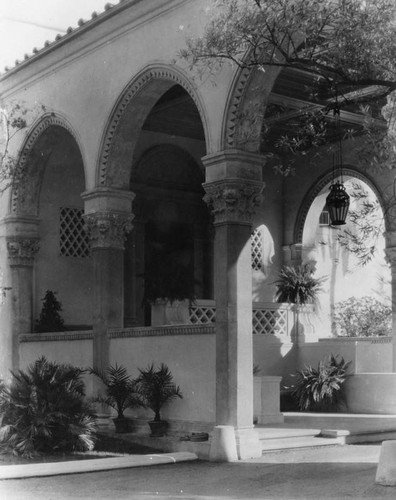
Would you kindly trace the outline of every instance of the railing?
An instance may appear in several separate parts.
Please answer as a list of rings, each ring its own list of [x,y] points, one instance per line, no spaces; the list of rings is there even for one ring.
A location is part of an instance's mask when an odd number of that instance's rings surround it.
[[[258,302],[253,303],[253,334],[264,335],[288,335],[291,330],[294,323],[294,313],[291,305],[285,304]],[[216,308],[214,300],[197,300],[190,309],[190,322],[193,324],[215,324]]]

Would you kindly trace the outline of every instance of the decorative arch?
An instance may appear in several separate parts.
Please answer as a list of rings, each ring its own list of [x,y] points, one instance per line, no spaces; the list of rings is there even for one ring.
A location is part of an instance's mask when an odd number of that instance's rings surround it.
[[[22,148],[18,161],[19,167],[22,172],[25,172],[28,167],[29,160],[31,160],[35,147],[40,139],[48,129],[55,126],[66,130],[75,141],[80,153],[82,152],[81,143],[79,136],[67,120],[63,117],[54,113],[44,114],[33,127]],[[28,180],[24,177],[17,185],[13,186],[10,199],[10,208],[9,210],[12,215],[26,214],[27,211],[31,215],[37,215],[38,211],[38,197],[28,193],[32,191],[37,195],[37,190],[40,186],[44,168],[33,169],[27,176]],[[27,208],[25,202],[28,198],[30,201]]]
[[[223,125],[223,149],[231,149],[235,148],[252,152],[260,152],[260,139],[268,97],[272,90],[281,69],[280,67],[267,67],[265,73],[254,67],[244,67],[237,72],[228,101],[227,108]]]
[[[165,65],[155,65],[144,69],[129,83],[122,93],[113,110],[105,131],[100,154],[97,178],[97,185],[101,187],[110,187],[128,189],[133,154],[137,140],[145,119],[155,103],[172,85],[180,85],[190,96],[197,107],[202,123],[207,145],[209,138],[208,127],[204,107],[196,89],[182,72],[174,67],[169,67]]]
[[[297,215],[294,233],[294,239],[293,243],[298,244],[303,242],[303,232],[306,219],[310,208],[315,199],[333,180],[333,171],[332,170],[324,174],[314,185],[313,184],[304,198]],[[352,166],[346,165],[343,169],[343,174],[344,178],[349,177],[357,178],[367,184],[372,189],[379,201],[383,211],[385,220],[385,227],[387,228],[389,224],[386,214],[384,200],[379,190],[372,179],[366,175],[363,174]]]

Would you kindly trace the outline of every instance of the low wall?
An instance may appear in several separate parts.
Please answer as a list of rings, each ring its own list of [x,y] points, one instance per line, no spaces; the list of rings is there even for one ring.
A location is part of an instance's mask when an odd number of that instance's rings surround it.
[[[352,413],[385,414],[396,414],[396,373],[360,373],[349,376],[346,382],[345,386],[348,411]]]
[[[215,337],[213,327],[205,326],[182,325],[178,326],[155,328],[135,328],[110,331],[110,363],[116,363],[124,365],[133,377],[138,375],[138,368],[144,369],[153,362],[155,366],[165,362],[173,374],[175,383],[180,386],[183,398],[172,401],[170,405],[164,407],[162,415],[165,419],[176,420],[184,420],[211,423],[215,422],[215,383],[216,379],[215,366]],[[145,410],[146,415],[152,415]]]
[[[71,364],[77,367],[84,368],[91,367],[93,359],[92,356],[92,343],[93,335],[91,331],[85,331],[81,332],[64,332],[33,334],[24,334],[19,336],[20,348],[20,368],[24,369],[43,355],[50,361],[55,361],[59,363]],[[87,395],[92,395],[92,377],[88,375],[84,375],[84,379],[86,386]]]

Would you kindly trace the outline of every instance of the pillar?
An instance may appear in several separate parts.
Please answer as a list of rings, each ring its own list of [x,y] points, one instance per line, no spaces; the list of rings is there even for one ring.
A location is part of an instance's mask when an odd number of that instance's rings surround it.
[[[386,248],[385,253],[386,255],[386,259],[390,265],[391,271],[391,290],[392,312],[392,360],[393,372],[396,372],[396,232],[389,231],[385,233],[386,239]]]
[[[125,236],[132,228],[133,216],[131,212],[131,206],[134,194],[130,192],[105,188],[101,188],[82,194],[85,203],[85,212],[84,219],[90,240],[93,263],[93,366],[102,370],[109,366],[109,341],[107,330],[112,327],[123,327],[124,313],[124,248]]]
[[[262,168],[264,161],[259,155],[233,150],[203,157],[203,161],[206,167],[205,199],[212,211],[215,231],[214,240],[214,292],[216,303],[216,424],[219,429],[233,427],[235,434],[237,454],[240,459],[261,456],[261,451],[258,436],[253,426],[253,392],[252,315],[251,245],[252,219],[255,209],[262,201],[261,195],[264,185],[262,181]],[[218,442],[212,444],[216,451],[210,455],[213,460],[225,460],[224,455]]]
[[[8,262],[10,267],[11,283],[11,291],[10,329],[8,342],[6,342],[10,351],[8,356],[12,371],[20,368],[19,363],[19,335],[25,333],[31,333],[33,329],[33,286],[34,258],[39,249],[38,226],[38,219],[34,217],[9,217],[5,219],[7,252]]]

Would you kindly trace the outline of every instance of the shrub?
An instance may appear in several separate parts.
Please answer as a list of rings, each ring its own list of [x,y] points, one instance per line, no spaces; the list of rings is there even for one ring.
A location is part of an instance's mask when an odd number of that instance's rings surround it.
[[[42,298],[43,305],[40,314],[39,318],[36,322],[36,332],[55,332],[64,330],[64,321],[59,313],[63,310],[60,302],[56,299],[56,293],[49,290],[47,290],[43,299]]]
[[[42,452],[49,453],[57,451],[80,451],[91,450],[94,446],[96,427],[94,415],[92,410],[85,400],[85,388],[81,377],[83,370],[72,366],[48,361],[44,356],[37,360],[24,371],[11,372],[12,378],[10,386],[2,385],[0,399],[0,414],[2,418],[0,433],[0,451],[30,457]]]
[[[352,297],[336,304],[334,318],[335,327],[339,335],[351,337],[364,336],[376,336],[391,335],[391,331],[392,311],[390,306],[383,303],[372,297],[366,296],[361,298]]]
[[[309,411],[328,412],[337,411],[345,404],[344,383],[347,377],[347,371],[351,362],[345,362],[343,356],[339,360],[332,355],[330,357],[319,362],[318,367],[307,366],[302,370],[296,373],[297,380],[292,389],[292,395],[295,399],[301,411]]]

